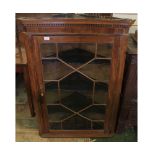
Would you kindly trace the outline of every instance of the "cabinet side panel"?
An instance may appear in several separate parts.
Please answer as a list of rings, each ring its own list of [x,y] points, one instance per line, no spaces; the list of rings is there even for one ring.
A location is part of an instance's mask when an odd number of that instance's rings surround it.
[[[107,108],[106,114],[107,118],[106,117],[107,122],[106,124],[105,131],[112,133],[116,130],[115,129],[117,118],[119,105],[120,95],[121,91],[122,83],[124,68],[125,58],[125,54],[127,46],[127,36],[116,36],[115,39],[114,47],[115,47],[113,51],[112,58],[112,59],[111,78],[109,92],[109,104]]]

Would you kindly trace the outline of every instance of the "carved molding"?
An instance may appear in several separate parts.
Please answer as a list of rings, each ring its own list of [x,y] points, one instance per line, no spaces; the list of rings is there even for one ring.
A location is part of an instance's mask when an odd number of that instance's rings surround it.
[[[74,33],[103,33],[107,31],[108,29],[108,33],[119,33],[124,34],[128,33],[129,27],[129,25],[111,24],[107,23],[109,24],[70,24],[56,23],[44,24],[38,23],[40,24],[23,24],[23,30],[29,32],[53,32],[57,33],[61,32]]]
[[[23,24],[24,27],[78,27],[76,26],[88,27],[95,28],[93,27],[98,28],[129,28],[129,25],[127,24],[108,24],[110,23],[106,24],[64,24],[60,23],[62,24],[58,23],[49,23],[47,24]]]

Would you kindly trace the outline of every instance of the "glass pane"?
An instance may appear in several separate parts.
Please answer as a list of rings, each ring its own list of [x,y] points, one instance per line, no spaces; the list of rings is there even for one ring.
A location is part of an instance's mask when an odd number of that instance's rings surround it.
[[[57,122],[62,120],[66,118],[72,114],[73,113],[68,110],[64,108],[60,105],[48,105],[47,107],[48,111],[49,121]]]
[[[50,129],[62,129],[62,121],[71,115],[72,115],[72,112],[71,112],[60,105],[48,105],[47,108],[48,112],[49,128]]]
[[[59,104],[60,103],[59,99],[58,90],[58,83],[56,82],[45,82],[45,92],[46,102],[48,105],[51,104]]]
[[[58,130],[62,129],[60,120],[59,122],[49,122],[49,129]]]
[[[62,44],[58,44],[59,58],[61,59],[72,66],[76,68],[80,66],[82,64],[87,62],[93,58],[94,58],[96,48],[95,44],[85,43],[86,44],[82,43],[60,43]]]
[[[104,121],[93,121],[93,123],[92,128],[97,130],[98,129],[104,129]]]
[[[108,96],[108,84],[100,82],[96,82],[98,83],[95,83],[95,87],[94,100],[94,104],[107,104]]]
[[[108,60],[96,59],[80,69],[81,72],[92,78],[97,81],[107,81],[109,80],[110,72],[110,60]]]
[[[104,120],[105,110],[105,106],[103,105],[94,105],[89,108],[81,112],[81,114],[89,119],[94,120]]]
[[[55,59],[53,60],[44,60],[42,61],[43,67],[43,72],[44,80],[57,80],[61,78],[66,75],[72,71],[72,69],[61,62],[59,60]]]
[[[109,43],[105,44],[98,44],[97,47],[97,57],[110,58],[112,57],[112,44],[107,44]]]
[[[92,103],[92,99],[87,97],[81,93],[75,92],[70,92],[71,95],[69,95],[66,97],[61,99],[61,103],[70,109],[76,112],[77,112],[88,106]]]
[[[90,105],[91,103],[92,105],[92,98],[93,82],[88,79],[82,75],[76,72],[74,73],[73,73],[61,81],[60,80],[61,96],[61,103],[75,112],[77,112]]]
[[[91,80],[77,72],[75,72],[69,75],[69,76],[65,78],[61,81],[60,80],[61,89],[65,90],[69,90],[81,92],[86,91],[92,90],[93,86],[93,82]]]
[[[108,100],[108,81],[110,77],[110,70],[112,49],[112,45],[110,44],[82,43],[51,43],[47,44],[41,44],[40,48],[42,59],[44,84],[45,84],[45,98],[47,106],[49,127],[50,130],[99,130],[104,129],[104,120],[106,107]]]
[[[46,43],[40,45],[40,47],[41,57],[44,58],[52,57],[56,57],[56,44],[52,43],[50,43],[46,44],[48,43],[44,44]]]
[[[86,130],[91,129],[91,122],[88,120],[81,117],[77,115],[75,116],[74,116],[64,121],[62,125],[63,127],[63,129],[70,130]]]

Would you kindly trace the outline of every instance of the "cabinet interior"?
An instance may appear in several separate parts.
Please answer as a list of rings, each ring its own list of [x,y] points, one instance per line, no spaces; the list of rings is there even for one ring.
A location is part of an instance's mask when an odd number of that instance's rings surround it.
[[[112,44],[108,43],[45,43],[41,43],[40,46],[40,51],[41,59],[43,67],[43,80],[45,88],[45,98],[47,106],[49,129],[52,130],[94,130],[104,130],[104,120],[106,108],[108,100],[108,89],[109,85],[110,71],[112,52]]]

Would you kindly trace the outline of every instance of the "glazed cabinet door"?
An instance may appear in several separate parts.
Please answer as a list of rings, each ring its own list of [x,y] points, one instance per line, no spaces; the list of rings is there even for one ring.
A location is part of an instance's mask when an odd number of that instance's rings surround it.
[[[38,97],[39,99],[38,104],[39,112],[38,116],[41,121],[42,135],[50,134],[51,136],[62,137],[75,137],[84,136],[88,137],[97,136],[103,136],[107,133],[110,133],[110,128],[114,123],[111,115],[114,103],[113,100],[114,96],[116,79],[115,76],[118,63],[119,54],[117,41],[115,37],[105,36],[33,36],[33,46],[34,58],[36,69],[38,88]]]

